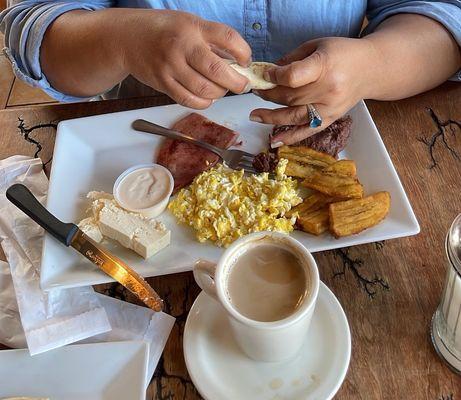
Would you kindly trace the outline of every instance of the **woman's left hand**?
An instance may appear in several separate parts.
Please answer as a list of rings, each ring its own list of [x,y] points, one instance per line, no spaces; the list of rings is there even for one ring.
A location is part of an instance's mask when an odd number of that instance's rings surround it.
[[[272,138],[272,143],[281,142],[285,144],[292,144],[306,138],[323,129],[342,116],[361,99],[366,97],[373,82],[373,69],[370,65],[371,60],[376,61],[376,53],[372,45],[365,39],[333,38],[326,38],[310,41],[305,43],[284,57],[278,62],[279,66],[269,70],[265,78],[278,85],[275,89],[256,92],[256,94],[264,99],[288,106],[272,110],[268,109],[255,109],[250,115],[251,121],[277,125],[298,125],[302,127],[287,132],[283,132]],[[312,129],[305,125],[309,123],[306,106],[312,103],[319,113],[323,121],[321,127]]]

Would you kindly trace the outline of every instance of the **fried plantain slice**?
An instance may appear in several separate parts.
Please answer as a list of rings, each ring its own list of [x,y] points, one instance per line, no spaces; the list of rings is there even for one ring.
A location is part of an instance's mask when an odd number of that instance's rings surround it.
[[[316,171],[324,168],[336,162],[336,159],[328,154],[317,151],[305,146],[283,146],[277,149],[277,154],[279,159],[284,158],[289,160],[285,173],[289,176],[303,178],[310,176]]]
[[[337,173],[331,171],[321,170],[323,171],[318,171],[309,177],[305,178],[301,184],[302,186],[310,188],[337,199],[363,198],[363,187],[356,177]]]
[[[318,236],[328,230],[329,224],[329,213],[328,204],[334,200],[333,198],[318,192],[316,192],[305,198],[303,202],[290,210],[287,216],[290,217],[296,214],[297,216],[297,221],[296,225],[298,229]]]
[[[346,175],[354,177],[356,177],[357,173],[356,165],[354,161],[352,160],[348,160],[342,159],[344,160],[339,160],[324,169],[324,171],[338,173],[336,174]]]
[[[356,199],[338,202],[329,204],[329,220],[331,233],[337,238],[359,233],[366,229],[376,225],[384,219],[388,213],[390,208],[390,195],[387,191],[382,191],[361,199]]]
[[[286,215],[289,217],[293,216],[295,213],[300,216],[311,211],[316,211],[334,201],[334,198],[331,197],[318,192],[315,192],[304,199],[302,203],[292,208]]]
[[[296,223],[299,228],[304,231],[315,235],[319,235],[325,232],[329,229],[329,211],[328,206],[324,206],[324,207],[317,210],[311,211],[298,217]]]

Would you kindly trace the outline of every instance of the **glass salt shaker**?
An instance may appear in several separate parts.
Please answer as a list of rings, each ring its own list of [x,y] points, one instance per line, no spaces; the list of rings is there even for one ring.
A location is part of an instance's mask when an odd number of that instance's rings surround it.
[[[438,354],[448,365],[456,373],[461,374],[461,214],[459,214],[454,221],[446,237],[447,273],[441,301],[432,319],[431,328],[431,335],[433,344]]]

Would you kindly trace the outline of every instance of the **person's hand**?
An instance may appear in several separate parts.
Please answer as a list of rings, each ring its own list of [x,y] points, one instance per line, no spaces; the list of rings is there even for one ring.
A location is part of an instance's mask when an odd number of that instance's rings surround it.
[[[151,10],[131,10],[120,27],[122,31],[120,47],[123,60],[127,72],[143,83],[170,96],[178,103],[191,108],[206,108],[216,99],[222,97],[229,90],[235,93],[243,93],[249,81],[230,67],[226,61],[216,54],[226,54],[229,58],[233,58],[240,64],[245,66],[249,64],[252,50],[238,32],[223,24],[207,21],[188,13],[177,11]]]
[[[269,69],[266,79],[280,86],[273,89],[255,93],[266,100],[289,106],[273,110],[265,109],[254,109],[250,115],[251,120],[262,123],[278,125],[298,125],[302,127],[287,132],[283,132],[272,138],[272,143],[279,142],[286,144],[292,144],[304,139],[325,128],[345,113],[362,98],[366,98],[367,87],[372,84],[372,72],[367,65],[370,58],[374,56],[374,48],[364,39],[334,38],[325,38],[307,42],[281,59],[278,63],[281,66]],[[308,127],[307,103],[312,103],[318,111],[323,121],[321,127],[313,129]]]

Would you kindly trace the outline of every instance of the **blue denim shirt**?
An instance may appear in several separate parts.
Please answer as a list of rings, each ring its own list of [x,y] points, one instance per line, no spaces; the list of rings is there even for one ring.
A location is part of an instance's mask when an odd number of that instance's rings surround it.
[[[97,10],[108,7],[124,7],[180,10],[187,11],[206,19],[224,23],[236,29],[251,46],[254,60],[274,61],[304,42],[315,38],[331,36],[358,37],[363,20],[366,15],[369,21],[365,34],[372,31],[387,17],[400,13],[415,13],[430,17],[438,21],[448,29],[461,46],[461,0],[433,1],[391,0],[221,0],[125,0],[115,1],[93,0],[55,1],[23,0],[10,1],[10,7],[0,14],[0,28],[5,34],[5,52],[12,63],[16,76],[34,86],[42,88],[46,93],[60,101],[74,101],[82,99],[61,93],[52,88],[40,68],[39,52],[44,33],[49,25],[61,14],[74,9]]]

